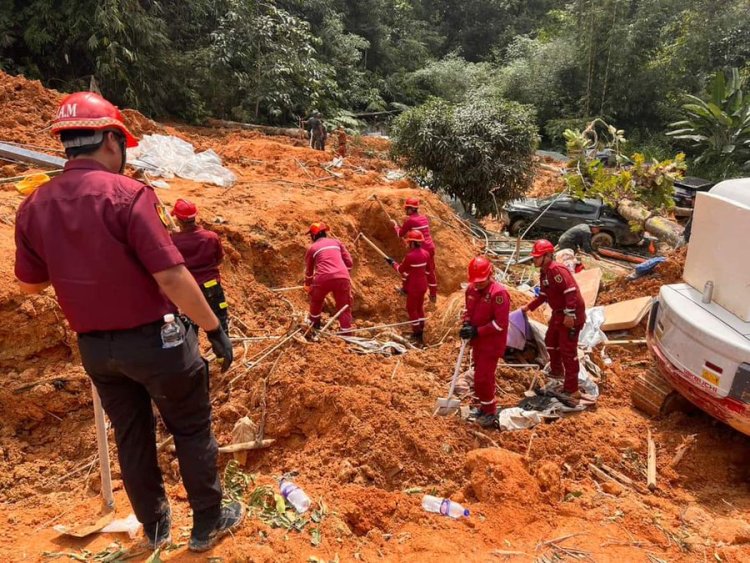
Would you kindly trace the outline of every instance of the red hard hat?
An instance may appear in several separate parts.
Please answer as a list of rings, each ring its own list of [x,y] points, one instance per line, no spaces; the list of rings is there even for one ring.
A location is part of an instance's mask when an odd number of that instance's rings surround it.
[[[404,204],[404,208],[409,207],[418,208],[420,204],[420,203],[419,199],[415,198],[407,198]]]
[[[424,242],[424,234],[417,230],[411,230],[407,233],[406,240],[408,242]]]
[[[125,125],[122,115],[118,108],[98,94],[91,92],[78,92],[67,96],[62,100],[51,126],[51,130],[55,135],[65,130],[94,130],[117,129],[126,137],[126,146],[130,148],[138,146],[138,139],[131,134]]]
[[[316,222],[310,225],[309,232],[312,236],[317,236],[320,232],[325,232],[329,229],[326,224],[322,222]]]
[[[554,253],[554,245],[549,241],[545,239],[538,239],[534,244],[531,253],[533,257],[540,257],[549,254]]]
[[[493,269],[493,265],[485,256],[479,256],[472,259],[468,267],[468,278],[470,283],[476,283],[486,281],[492,273]]]
[[[182,199],[178,199],[175,204],[171,212],[172,215],[177,217],[180,221],[187,221],[195,218],[197,214],[197,208],[195,204],[187,200]]]

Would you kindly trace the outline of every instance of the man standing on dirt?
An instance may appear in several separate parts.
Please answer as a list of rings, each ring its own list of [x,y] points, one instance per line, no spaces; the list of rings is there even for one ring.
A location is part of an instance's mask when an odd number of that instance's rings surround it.
[[[347,153],[347,135],[345,130],[343,126],[339,125],[336,131],[337,133],[337,155],[342,158],[346,157]]]
[[[417,346],[423,346],[423,334],[425,322],[424,298],[429,288],[429,298],[432,303],[436,303],[437,295],[437,284],[432,256],[421,246],[424,242],[424,235],[419,231],[413,230],[407,234],[406,241],[410,244],[410,249],[401,263],[396,263],[391,257],[385,260],[401,274],[403,281],[402,291],[406,296],[406,306],[412,329],[412,338]]]
[[[499,360],[504,355],[507,341],[510,306],[510,299],[507,289],[501,284],[492,279],[493,265],[485,256],[474,257],[468,267],[468,277],[469,283],[465,295],[465,312],[463,318],[464,323],[459,332],[460,338],[470,341],[473,350],[474,372],[474,390],[480,404],[479,408],[473,411],[472,415],[478,424],[484,427],[497,427],[496,383],[495,374]]]
[[[327,137],[327,133],[325,125],[322,119],[321,114],[317,111],[313,111],[311,117],[304,122],[309,126],[310,134],[310,147],[316,150],[325,151],[325,142]]]
[[[219,236],[214,232],[203,228],[196,223],[197,207],[192,202],[182,199],[177,199],[171,213],[178,220],[180,232],[171,234],[172,239],[185,261],[185,266],[195,279],[212,310],[219,320],[224,331],[228,333],[228,306],[221,283],[219,267],[223,259],[223,250]]]
[[[313,328],[320,328],[323,305],[328,293],[333,293],[337,312],[347,306],[339,318],[340,327],[344,331],[351,329],[353,320],[350,271],[354,265],[350,254],[344,245],[338,240],[327,237],[328,226],[320,221],[311,225],[308,231],[313,243],[306,252],[305,261],[306,267],[304,288],[310,297],[309,321]]]
[[[566,266],[553,260],[554,246],[548,240],[540,239],[533,245],[532,254],[535,266],[540,268],[540,295],[521,309],[525,312],[533,311],[546,302],[552,308],[552,314],[545,338],[545,342],[550,358],[550,377],[564,380],[563,393],[567,396],[564,402],[570,406],[576,406],[580,399],[578,384],[579,363],[578,358],[578,336],[585,323],[585,304],[576,280]]]
[[[33,193],[19,207],[16,224],[16,274],[23,293],[39,293],[51,284],[71,328],[77,333],[82,363],[97,390],[114,429],[124,487],[152,548],[171,543],[170,526],[171,515],[157,458],[153,399],[174,439],[183,481],[194,516],[189,549],[202,552],[240,524],[244,511],[238,502],[222,507],[222,493],[217,468],[217,445],[211,430],[207,364],[200,358],[196,335],[192,330],[165,349],[161,336],[164,316],[175,312],[175,304],[205,331],[218,358],[223,359],[223,371],[229,368],[233,359],[232,345],[186,267],[166,228],[166,215],[151,187],[122,175],[126,162],[126,148],[138,145],[124,124],[120,111],[97,93],[79,92],[64,98],[51,127],[60,137],[68,158],[64,172]]]
[[[600,232],[600,228],[596,226],[591,226],[585,223],[581,223],[567,230],[560,236],[557,246],[559,250],[565,249],[569,249],[576,253],[582,251],[593,256],[596,260],[600,259],[592,245],[592,236]]]

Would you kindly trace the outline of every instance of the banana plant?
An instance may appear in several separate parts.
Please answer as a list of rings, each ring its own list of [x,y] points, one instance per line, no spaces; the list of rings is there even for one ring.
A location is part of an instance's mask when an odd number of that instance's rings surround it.
[[[743,92],[743,81],[737,68],[731,68],[726,74],[720,70],[714,75],[705,99],[690,95],[685,96],[685,104],[681,107],[687,119],[670,124],[674,129],[666,134],[677,140],[689,142],[694,150],[700,154],[695,160],[695,164],[723,164],[725,169],[734,164],[750,169],[750,96]]]

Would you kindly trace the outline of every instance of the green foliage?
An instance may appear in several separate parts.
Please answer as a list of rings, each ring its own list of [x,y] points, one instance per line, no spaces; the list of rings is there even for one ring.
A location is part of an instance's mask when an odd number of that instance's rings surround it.
[[[533,113],[530,108],[498,98],[478,98],[454,105],[436,98],[419,107],[405,112],[394,121],[392,129],[393,142],[392,153],[424,185],[436,192],[443,192],[459,200],[467,210],[472,210],[478,217],[497,212],[500,205],[523,194],[533,179],[533,156],[537,139]]]
[[[750,167],[750,96],[743,92],[744,83],[737,68],[732,68],[727,73],[717,72],[710,83],[708,95],[703,99],[690,95],[684,97],[686,103],[681,107],[687,119],[670,124],[673,129],[668,134],[678,141],[689,141],[690,149],[698,155],[694,163],[718,166],[723,172],[723,177],[736,166]]]

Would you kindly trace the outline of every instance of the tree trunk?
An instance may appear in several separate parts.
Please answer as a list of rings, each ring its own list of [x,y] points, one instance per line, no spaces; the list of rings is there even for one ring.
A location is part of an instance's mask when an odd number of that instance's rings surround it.
[[[636,224],[656,237],[661,241],[668,243],[672,246],[676,246],[680,243],[683,231],[683,227],[672,221],[663,217],[650,215],[650,211],[642,205],[630,200],[624,199],[619,202],[617,209],[618,213],[624,218],[629,221]]]

